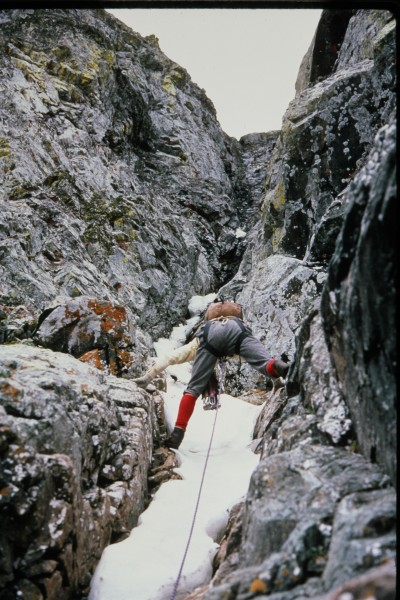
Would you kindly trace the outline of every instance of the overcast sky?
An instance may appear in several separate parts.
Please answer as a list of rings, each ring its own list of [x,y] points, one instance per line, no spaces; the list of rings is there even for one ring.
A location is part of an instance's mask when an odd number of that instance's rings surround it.
[[[144,36],[153,34],[158,37],[161,50],[171,59],[186,69],[194,82],[204,89],[216,108],[218,119],[224,131],[229,135],[238,139],[248,133],[269,131],[281,128],[282,117],[289,103],[295,96],[295,82],[301,61],[310,45],[322,11],[318,9],[142,9],[140,8],[108,10],[135,31]]]

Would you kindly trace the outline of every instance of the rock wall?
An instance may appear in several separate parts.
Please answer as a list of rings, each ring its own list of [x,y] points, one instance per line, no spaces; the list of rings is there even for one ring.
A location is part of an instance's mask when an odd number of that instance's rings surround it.
[[[156,396],[149,398],[131,382],[104,373],[66,354],[24,344],[10,344],[2,347],[0,355],[1,390],[1,535],[0,583],[1,597],[5,599],[74,598],[88,588],[92,574],[104,547],[128,534],[149,501],[147,481],[154,440],[159,439],[162,428],[162,400]]]
[[[222,288],[225,293],[234,295],[246,308],[246,316],[258,336],[273,353],[287,352],[293,359],[296,336],[303,320],[320,297],[327,270],[343,221],[346,204],[345,191],[365,162],[381,126],[393,117],[396,104],[395,37],[395,18],[387,11],[355,11],[324,11],[314,39],[304,60],[298,77],[297,94],[285,113],[281,130],[270,155],[265,175],[265,193],[261,197],[260,218],[248,236],[248,244],[236,275]],[[330,49],[332,38],[338,36],[338,31],[342,31],[341,43],[336,39],[337,56],[328,69],[322,48]],[[245,366],[240,372],[246,381],[258,382]],[[337,28],[339,18],[348,22],[348,28]],[[309,73],[321,72],[325,74],[313,77]],[[238,388],[236,377],[234,390]]]
[[[149,497],[147,474],[164,427],[162,404],[156,392],[150,399],[120,376],[142,373],[154,339],[164,334],[185,317],[189,298],[196,293],[207,293],[232,276],[247,241],[236,233],[238,228],[247,232],[261,188],[262,172],[271,146],[270,135],[260,135],[242,145],[222,133],[209,98],[190,79],[188,73],[161,52],[154,36],[144,39],[102,10],[0,10],[1,79],[0,188],[0,336],[1,346],[2,462],[0,590],[2,597],[32,599],[82,596],[104,547],[124,535],[135,524]]]
[[[88,296],[108,299],[128,307],[136,315],[139,325],[156,337],[165,334],[185,316],[191,295],[210,292],[233,275],[244,241],[236,237],[237,227],[247,230],[247,212],[252,200],[244,174],[240,143],[221,132],[212,103],[191,80],[187,72],[160,52],[155,36],[144,39],[102,10],[40,10],[2,10],[0,31],[2,92],[0,153],[2,180],[0,233],[2,286],[0,304],[24,304],[37,311],[45,308],[57,296]]]
[[[247,321],[272,354],[286,352],[293,361],[285,387],[265,392],[265,381],[242,364],[229,367],[227,389],[237,394],[254,387],[267,398],[254,433],[260,457],[246,500],[234,510],[217,559],[214,579],[195,598],[245,600],[258,596],[284,600],[306,597],[333,599],[348,590],[383,589],[394,599],[396,437],[394,299],[395,106],[395,19],[387,10],[325,10],[299,73],[295,96],[285,114],[281,131],[249,135],[237,141],[222,133],[211,102],[181,67],[163,55],[153,35],[144,39],[101,10],[0,10],[2,104],[0,220],[0,333],[1,457],[2,461],[0,587],[2,597],[36,600],[84,597],[94,568],[105,545],[126,535],[149,500],[148,473],[164,431],[162,403],[156,389],[141,391],[124,377],[144,371],[153,341],[184,319],[189,297],[219,289],[243,304]]]
[[[304,321],[296,338],[296,354],[285,388],[269,393],[255,430],[261,461],[252,476],[248,494],[226,534],[214,579],[201,597],[207,600],[226,598],[241,600],[257,597],[285,600],[310,597],[325,600],[342,597],[347,592],[359,598],[368,591],[378,597],[395,599],[396,515],[396,410],[394,301],[390,297],[394,290],[394,237],[390,238],[395,200],[393,184],[396,125],[389,124],[378,132],[369,159],[345,192],[348,203],[344,222],[323,290],[321,303],[317,303]],[[368,284],[370,267],[372,276],[380,263],[380,280],[390,291],[386,294]],[[384,311],[382,307],[387,301],[389,309]]]
[[[395,22],[390,12],[365,11],[325,11],[299,75],[296,97],[289,106],[267,170],[262,222],[256,226],[236,277],[227,285],[247,307],[246,315],[259,335],[279,352],[290,349],[294,358],[285,388],[269,392],[255,431],[261,462],[253,474],[247,498],[236,510],[223,541],[213,581],[199,595],[206,600],[264,598],[287,600],[312,597],[324,599],[373,593],[377,597],[395,598],[396,445],[395,324],[395,244],[394,239],[396,122],[395,117]],[[335,40],[336,57],[323,55]]]
[[[327,284],[324,289],[321,309],[328,348],[333,361],[339,384],[344,393],[357,434],[361,450],[371,461],[376,462],[396,481],[396,395],[396,333],[395,296],[396,258],[395,254],[396,156],[396,124],[392,122],[380,130],[376,137],[374,149],[365,166],[346,192],[347,209],[343,226],[329,267]]]

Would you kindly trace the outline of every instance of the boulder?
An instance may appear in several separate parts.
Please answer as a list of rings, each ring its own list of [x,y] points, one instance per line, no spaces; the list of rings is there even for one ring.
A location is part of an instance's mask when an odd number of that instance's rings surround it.
[[[55,599],[76,597],[86,589],[105,545],[124,537],[136,523],[148,500],[147,475],[152,456],[153,442],[165,428],[157,405],[162,401],[157,395],[149,396],[129,381],[108,376],[71,356],[46,349],[18,344],[1,346],[0,354],[1,436],[1,534],[0,587],[2,597],[9,599],[18,597]]]
[[[223,577],[214,576],[214,580],[204,596],[205,600],[216,600],[225,594],[233,599],[244,600],[262,594],[277,600],[288,600],[302,593],[306,597],[317,597],[374,566],[381,565],[395,556],[396,534],[395,529],[396,495],[387,477],[361,456],[345,450],[305,442],[288,451],[282,451],[262,460],[253,473],[244,507],[240,515],[241,523],[239,541],[231,550],[230,564],[222,563]],[[234,551],[238,552],[238,558],[233,561]],[[348,510],[353,511],[350,520]]]
[[[121,375],[129,371],[134,360],[137,346],[133,316],[130,310],[125,307],[109,301],[100,301],[96,298],[81,297],[66,299],[57,306],[45,310],[39,317],[38,326],[34,339],[37,344],[61,352],[66,352],[103,370],[107,368],[112,375]]]

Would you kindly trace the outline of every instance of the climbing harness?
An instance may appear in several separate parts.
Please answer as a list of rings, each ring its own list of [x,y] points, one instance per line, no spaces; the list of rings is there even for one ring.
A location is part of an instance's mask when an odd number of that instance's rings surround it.
[[[203,410],[214,410],[220,407],[220,394],[224,392],[224,388],[225,370],[226,361],[225,357],[221,357],[218,362],[216,367],[209,381],[206,389],[203,393]]]
[[[214,408],[216,409],[212,431],[207,452],[202,474],[200,485],[193,517],[189,534],[186,546],[183,557],[175,584],[171,595],[169,600],[174,600],[177,592],[178,587],[181,577],[189,548],[193,532],[198,510],[203,485],[207,466],[210,454],[215,428],[218,412],[218,405]]]
[[[215,410],[221,406],[219,402],[219,391],[217,387],[214,387],[214,382],[217,383],[215,377],[212,376],[208,384],[208,390],[207,394],[203,396],[203,410]]]

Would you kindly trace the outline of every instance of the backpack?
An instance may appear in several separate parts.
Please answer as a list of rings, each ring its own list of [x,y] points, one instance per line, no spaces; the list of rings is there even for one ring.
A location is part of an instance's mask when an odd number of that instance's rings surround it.
[[[242,306],[230,300],[225,300],[223,296],[220,296],[208,305],[206,309],[201,312],[198,320],[192,328],[186,335],[185,344],[189,343],[197,334],[206,321],[220,317],[234,316],[244,320]]]
[[[205,316],[205,320],[210,320],[221,317],[236,317],[243,320],[243,311],[241,305],[229,300],[223,300],[221,301],[215,301],[209,304],[206,311]]]

